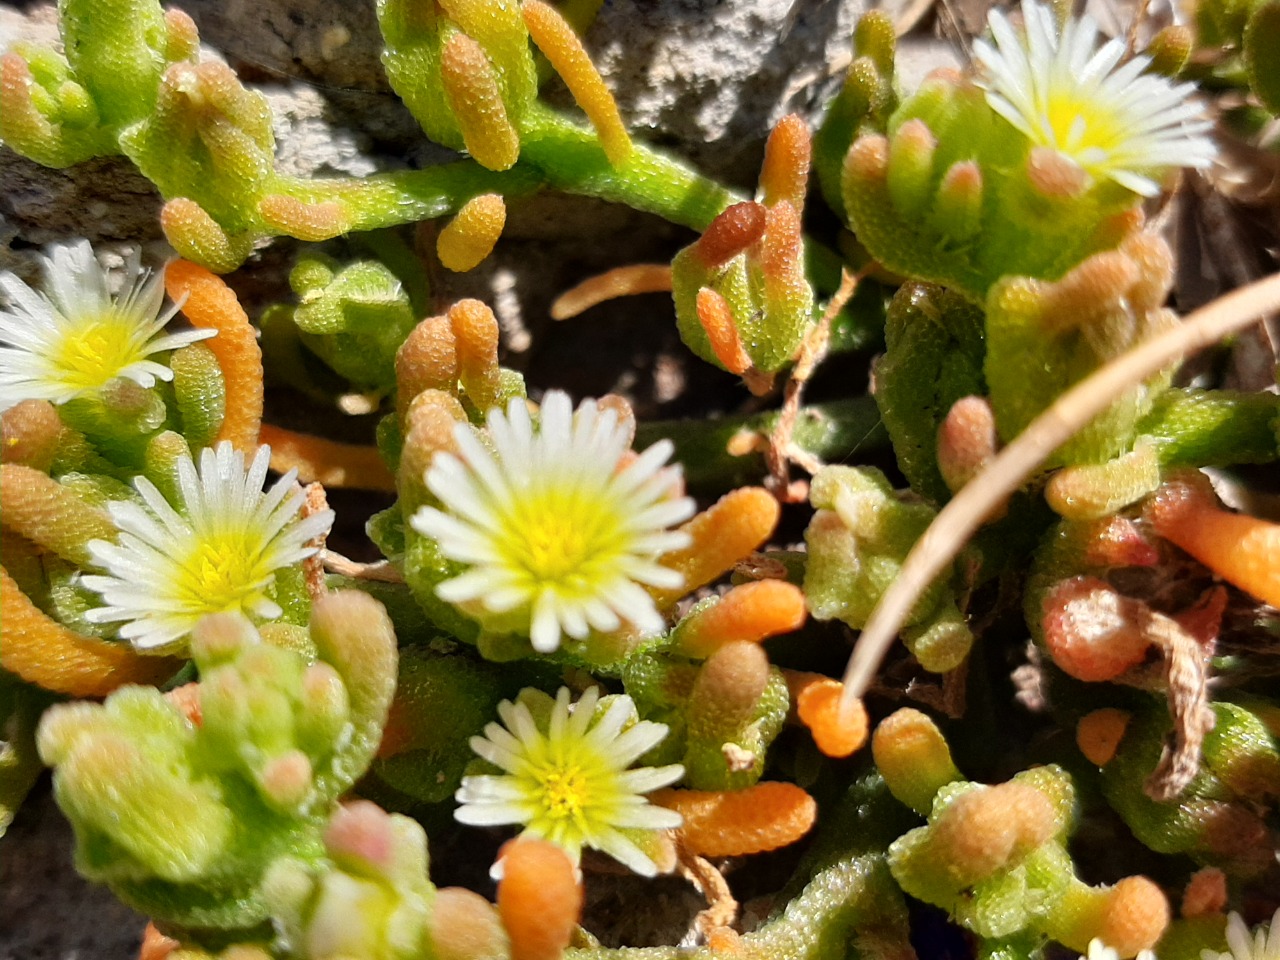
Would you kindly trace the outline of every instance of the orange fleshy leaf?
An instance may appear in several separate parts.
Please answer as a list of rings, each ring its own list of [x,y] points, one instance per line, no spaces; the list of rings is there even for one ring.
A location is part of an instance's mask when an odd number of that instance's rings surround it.
[[[763,580],[736,585],[712,605],[695,610],[681,623],[677,633],[675,651],[690,658],[705,658],[726,643],[734,641],[759,642],[769,637],[794,631],[803,626],[807,613],[803,591],[793,584],[780,580]]]
[[[4,569],[0,566],[0,613],[4,626],[3,641],[0,645],[0,666],[27,681],[52,691],[78,697],[103,697],[126,683],[156,684],[165,680],[179,668],[180,662],[170,658],[140,655],[128,644],[110,642],[78,634],[51,619],[34,605]]]
[[[585,113],[598,135],[609,162],[616,167],[626,161],[632,152],[632,143],[621,118],[617,103],[587,54],[578,36],[556,9],[541,0],[525,0],[520,9],[531,38],[565,82],[575,100]]]
[[[749,723],[769,682],[770,666],[766,653],[758,644],[734,640],[718,648],[700,667],[692,688],[687,715],[689,738],[720,742],[735,735],[745,724]]]
[[[682,843],[689,852],[710,858],[744,855],[776,849],[799,840],[811,829],[816,817],[816,802],[803,789],[792,783],[764,781],[738,791],[700,791],[666,788],[649,794],[650,802],[679,812],[684,820],[680,833]]]
[[[497,897],[498,909],[509,936],[512,960],[559,960],[567,947],[582,910],[583,892],[569,857],[555,844],[537,838],[517,838],[504,844],[499,853],[503,874],[498,886]]]
[[[763,203],[770,207],[781,200],[787,201],[798,211],[803,210],[812,150],[810,134],[804,121],[798,114],[789,114],[781,119],[774,127],[767,140],[760,178],[760,187]]]
[[[480,264],[492,251],[506,223],[506,207],[501,194],[485,194],[469,199],[449,223],[439,233],[436,244],[437,254],[443,266],[454,272],[467,272]]]
[[[195,201],[184,197],[177,197],[165,203],[160,212],[160,224],[166,238],[180,256],[187,260],[197,261],[218,273],[229,273],[238,267],[251,252],[253,237],[247,232],[231,237],[215,219]]]
[[[441,80],[449,105],[452,110],[468,151],[476,162],[488,169],[498,171],[509,169],[518,159],[520,148],[519,135],[508,118],[496,73],[483,48],[477,41],[462,33],[454,33],[444,45],[441,55]]]
[[[0,521],[9,529],[74,563],[82,564],[88,561],[87,542],[95,538],[114,541],[118,530],[105,511],[89,504],[71,490],[41,471],[14,463],[0,464]]]
[[[1093,682],[1110,680],[1144,660],[1151,642],[1143,628],[1145,608],[1141,601],[1124,596],[1104,581],[1091,576],[1077,576],[1059,582],[1050,589],[1044,598],[1042,623],[1045,645],[1059,668],[1076,679]]]
[[[1184,890],[1180,912],[1183,917],[1204,917],[1222,913],[1228,901],[1227,876],[1221,869],[1214,867],[1203,867],[1190,877]]]
[[[395,361],[397,389],[397,409],[403,426],[410,404],[419,393],[430,389],[452,393],[456,390],[458,378],[458,349],[452,325],[448,316],[433,316],[420,321],[397,350]]]
[[[1132,957],[1140,951],[1153,948],[1168,928],[1171,912],[1168,900],[1159,886],[1145,876],[1129,876],[1121,879],[1113,886],[1092,891],[1089,897],[1067,916],[1063,928],[1051,932],[1052,937],[1072,949],[1084,950],[1091,939],[1097,938],[1113,948],[1120,957]]]
[[[1076,735],[1077,745],[1083,755],[1092,763],[1101,768],[1111,761],[1123,737],[1131,716],[1128,711],[1111,708],[1102,708],[1085,715],[1077,722]]]
[[[396,489],[394,479],[376,447],[342,443],[324,438],[295,432],[264,423],[260,431],[260,441],[271,446],[271,468],[281,473],[297,468],[300,483],[318,482],[330,488],[349,488],[392,492]]]
[[[552,304],[549,311],[552,319],[563,320],[576,316],[600,303],[619,297],[658,292],[670,292],[672,288],[671,268],[669,263],[657,264],[636,264],[616,268],[587,279],[559,296]]]
[[[496,402],[500,386],[500,379],[498,359],[499,327],[493,311],[483,302],[473,299],[464,299],[453,305],[447,313],[455,339],[459,378],[469,398],[478,410],[485,411]]]
[[[842,711],[841,702],[843,684],[832,678],[820,677],[803,684],[796,695],[796,708],[798,717],[810,730],[815,743],[824,755],[838,758],[847,757],[866,743],[869,727],[869,718],[861,700],[855,700],[847,711]]]
[[[0,416],[0,462],[24,465],[47,473],[57,456],[60,443],[67,430],[52,404],[44,400],[27,399],[6,410]]]
[[[183,302],[182,311],[196,328],[217,329],[217,336],[203,342],[214,353],[222,372],[226,387],[225,415],[215,442],[228,441],[251,458],[256,448],[262,415],[264,394],[262,354],[252,325],[233,291],[217,276],[204,268],[184,260],[175,260],[168,265],[165,272],[166,292],[176,302]]]
[[[694,251],[699,261],[709,270],[722,265],[758,241],[764,233],[767,224],[768,210],[760,204],[749,201],[743,201],[732,205],[716,216],[701,237],[694,245]]]
[[[717,578],[765,542],[776,526],[780,513],[778,502],[767,490],[757,487],[744,487],[730,492],[708,509],[697,515],[680,528],[692,536],[692,543],[686,548],[665,554],[659,560],[660,564],[680,572],[684,577],[683,587],[667,590],[650,589],[658,608],[667,607],[683,596]]]
[[[984,880],[1047,841],[1059,828],[1057,812],[1051,800],[1040,790],[1028,784],[1012,781],[964,793],[949,804],[933,824],[929,847],[940,868],[955,883],[965,886]]]
[[[752,362],[743,345],[737,329],[729,302],[723,295],[709,287],[703,287],[698,292],[696,299],[696,311],[699,322],[707,336],[711,347],[718,361],[731,373],[742,376],[751,368]]]
[[[458,423],[466,422],[467,416],[459,401],[453,395],[437,390],[427,390],[418,395],[410,406],[405,418],[404,441],[398,473],[400,494],[413,502],[419,502],[425,494],[425,474],[435,453],[440,450],[453,452],[455,448],[454,429]]]
[[[1224,579],[1272,606],[1280,606],[1280,566],[1274,559],[1280,555],[1280,526],[1248,515],[1233,513],[1218,506],[1212,493],[1198,481],[1189,478],[1169,481],[1153,497],[1146,512],[1157,533],[1190,554]]]
[[[294,197],[281,194],[269,194],[259,201],[258,210],[264,221],[273,228],[287,235],[305,241],[318,242],[346,234],[352,228],[352,221],[344,206],[336,200],[309,203]]]

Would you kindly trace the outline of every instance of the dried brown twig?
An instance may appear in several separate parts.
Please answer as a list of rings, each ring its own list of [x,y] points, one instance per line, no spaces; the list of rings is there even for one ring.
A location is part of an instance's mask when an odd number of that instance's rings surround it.
[[[845,672],[842,708],[849,709],[865,692],[904,621],[925,588],[943,571],[993,508],[1017,490],[1053,452],[1108,407],[1119,394],[1163,368],[1256,321],[1262,315],[1280,309],[1280,274],[1273,275],[1222,297],[1188,316],[1182,324],[1138,346],[1094,372],[1060,397],[1003,450],[943,508],[909,554],[896,581],[886,591],[861,634]]]

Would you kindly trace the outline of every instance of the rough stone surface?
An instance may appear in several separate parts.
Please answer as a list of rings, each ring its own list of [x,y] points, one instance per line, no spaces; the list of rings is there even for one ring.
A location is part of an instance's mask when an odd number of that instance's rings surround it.
[[[670,146],[704,170],[749,180],[756,171],[760,145],[769,127],[788,112],[797,112],[814,121],[841,78],[829,65],[847,62],[850,36],[857,16],[865,6],[858,0],[756,0],[750,3],[725,3],[714,0],[669,0],[661,3],[606,3],[586,36],[587,47],[617,96],[624,119],[632,130],[654,143]]]

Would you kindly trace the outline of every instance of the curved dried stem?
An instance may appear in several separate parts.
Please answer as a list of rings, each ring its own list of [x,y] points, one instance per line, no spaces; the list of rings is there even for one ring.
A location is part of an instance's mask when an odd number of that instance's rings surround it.
[[[976,481],[968,484],[947,504],[909,553],[899,576],[882,598],[863,630],[845,671],[842,709],[849,709],[865,692],[906,617],[925,588],[944,570],[994,507],[1018,489],[1054,451],[1111,404],[1117,396],[1159,370],[1257,320],[1260,316],[1280,309],[1280,273],[1237,290],[1192,313],[1180,325],[1116,358],[1063,394],[987,465]]]

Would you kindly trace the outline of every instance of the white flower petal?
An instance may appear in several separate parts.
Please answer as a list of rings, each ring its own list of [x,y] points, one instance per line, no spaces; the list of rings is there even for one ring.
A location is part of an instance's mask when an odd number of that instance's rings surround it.
[[[573,705],[569,688],[561,687],[549,714],[537,722],[524,702],[527,692],[516,701],[503,701],[497,708],[506,728],[490,722],[483,737],[472,737],[471,748],[486,760],[507,770],[507,774],[464,777],[455,797],[460,804],[454,815],[459,822],[474,825],[524,824],[527,832],[560,845],[575,863],[583,845],[602,850],[643,875],[654,875],[656,866],[620,829],[672,829],[682,822],[678,813],[649,804],[642,793],[670,783],[684,774],[679,764],[660,768],[623,769],[635,758],[637,744],[654,745],[666,734],[666,725],[641,720],[622,730],[637,712],[629,696],[613,695],[600,713],[600,688],[592,686]]]
[[[523,398],[487,412],[485,433],[465,423],[455,427],[456,453],[437,452],[424,480],[439,503],[419,509],[410,522],[414,530],[435,540],[444,556],[467,569],[437,586],[438,595],[498,633],[524,633],[538,652],[554,652],[564,636],[582,640],[592,633],[618,631],[626,622],[646,633],[657,633],[666,626],[643,585],[675,590],[683,583],[679,573],[658,563],[662,554],[689,544],[688,533],[668,529],[693,515],[694,501],[684,496],[678,469],[665,465],[673,449],[669,442],[659,442],[624,467],[633,424],[590,400],[574,409],[566,393],[551,391],[545,396],[536,427]]]
[[[1096,179],[1109,179],[1143,197],[1159,193],[1158,180],[1165,169],[1182,166],[1201,168],[1209,166],[1217,153],[1200,110],[1188,101],[1195,88],[1147,71],[1151,61],[1140,56],[1121,64],[1125,49],[1121,40],[1111,40],[1095,51],[1098,26],[1088,17],[1068,21],[1060,32],[1051,10],[1032,0],[1023,0],[1024,31],[1020,37],[1001,11],[993,10],[988,19],[995,45],[978,40],[973,47],[989,106],[1037,145],[1054,149]]]
[[[212,336],[214,330],[184,331],[155,336],[174,313],[159,314],[163,296],[161,278],[142,269],[136,255],[130,257],[120,294],[113,299],[107,292],[106,278],[86,240],[50,246],[42,263],[44,276],[43,293],[37,293],[9,272],[0,273],[0,290],[9,304],[0,313],[0,365],[0,412],[26,399],[44,399],[58,404],[95,393],[112,380],[125,377],[148,389],[158,380],[172,380],[172,371],[151,357]]]
[[[99,540],[90,543],[90,557],[106,574],[82,577],[85,586],[101,595],[104,605],[86,614],[94,622],[121,622],[120,636],[146,648],[165,647],[183,639],[200,618],[210,613],[237,610],[260,619],[276,619],[283,612],[267,593],[277,571],[316,552],[307,542],[325,533],[333,522],[332,511],[321,511],[298,522],[294,518],[303,501],[281,480],[265,495],[261,489],[271,451],[261,446],[250,465],[227,442],[201,453],[199,470],[188,457],[177,463],[179,502],[171,505],[149,481],[139,476],[134,484],[145,506],[126,502],[111,503],[107,509],[121,532],[114,544]]]

